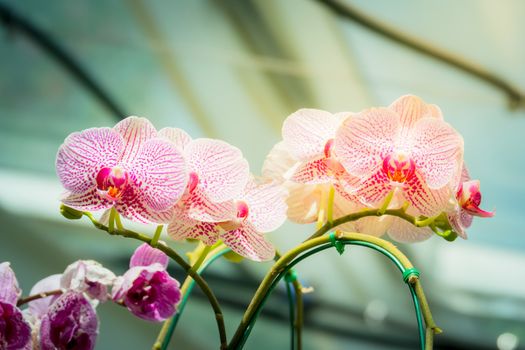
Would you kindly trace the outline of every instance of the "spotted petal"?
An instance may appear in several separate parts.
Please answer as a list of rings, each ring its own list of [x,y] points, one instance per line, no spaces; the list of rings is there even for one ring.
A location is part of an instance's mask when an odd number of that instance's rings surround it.
[[[163,210],[156,210],[151,208],[143,198],[141,195],[141,184],[135,181],[131,181],[119,201],[114,204],[115,209],[123,216],[131,220],[142,223],[155,223],[160,224],[169,223],[173,215],[173,208],[169,207]]]
[[[396,113],[389,109],[383,108],[365,110],[354,117],[346,119],[338,130],[335,139],[335,153],[347,172],[355,176],[364,177],[370,176],[382,162],[383,158],[392,152],[396,140],[399,132],[399,121]]]
[[[181,152],[171,143],[165,140],[159,139],[152,139],[145,142],[130,166],[132,175],[135,177],[136,183],[139,190],[137,194],[141,197],[137,198],[150,208],[159,211],[165,210],[174,205],[180,198],[184,192],[188,179],[186,162]]]
[[[17,301],[21,294],[21,290],[20,289],[14,272],[11,268],[9,262],[0,263],[0,301],[10,304],[15,305]]]
[[[248,179],[249,171],[249,165],[239,149],[223,141],[210,139],[196,139],[187,145],[185,152],[187,156],[190,171],[197,173],[199,181],[198,185],[204,192],[210,200],[217,202],[222,202],[233,199],[239,196],[245,185]]]
[[[272,183],[253,186],[250,186],[243,199],[247,202],[249,209],[249,214],[248,219],[256,230],[256,231],[265,233],[273,231],[283,224],[286,219],[286,214],[287,206],[285,202],[287,191],[280,185]]]
[[[184,130],[177,128],[167,127],[162,129],[158,132],[158,136],[166,139],[175,144],[176,147],[181,150],[184,150],[187,144],[191,142],[192,138]]]
[[[269,153],[266,158],[263,165],[262,172],[263,177],[276,181],[281,182],[285,180],[285,175],[290,169],[295,167],[298,162],[289,152],[283,140],[274,146]]]
[[[125,164],[131,163],[140,151],[143,144],[148,140],[157,136],[157,132],[155,128],[148,119],[134,116],[130,116],[115,125],[113,129],[121,135],[124,141],[124,147],[120,161]]]
[[[283,140],[290,154],[296,159],[305,161],[323,154],[327,141],[334,138],[335,133],[341,122],[341,117],[337,116],[325,111],[313,109],[301,109],[287,117],[283,124],[282,131]]]
[[[432,118],[443,119],[438,106],[426,104],[423,100],[416,96],[412,95],[406,95],[401,97],[392,103],[389,108],[395,111],[399,115],[402,131],[402,137],[406,136],[409,131],[420,119],[429,117]]]
[[[57,152],[56,167],[57,174],[61,182],[66,189],[74,193],[84,193],[95,186],[95,179],[98,172],[102,167],[112,167],[116,165],[118,160],[122,153],[123,147],[123,141],[121,136],[116,132],[109,128],[93,128],[74,133],[68,136]]]
[[[333,176],[330,173],[329,160],[325,157],[305,162],[300,165],[291,176],[290,180],[298,183],[311,184],[320,184],[333,182],[334,180]]]
[[[421,174],[417,171],[416,171],[413,176],[407,181],[404,193],[405,198],[409,201],[411,205],[417,209],[421,215],[429,216],[433,216],[448,210],[450,206],[451,192],[450,188],[446,185],[439,189],[431,189],[424,181]]]
[[[362,182],[359,188],[355,191],[354,195],[359,198],[362,203],[368,206],[375,207],[379,205],[393,188],[388,178],[382,168],[380,168],[371,176]]]
[[[245,224],[232,231],[222,233],[221,236],[222,241],[236,253],[242,256],[255,261],[266,261],[272,259],[275,255],[275,249],[269,242],[265,240],[264,236],[260,234],[256,231],[255,227],[250,224]]]
[[[415,163],[417,168],[421,171],[426,182],[430,188],[440,188],[457,178],[457,174],[461,171],[463,155],[463,139],[450,125],[437,119],[424,118],[417,122],[410,137],[412,143],[411,148],[411,156]]]
[[[223,202],[212,202],[200,187],[196,187],[192,193],[185,197],[184,201],[185,209],[189,217],[195,220],[206,222],[215,222],[228,221],[234,217],[236,213],[236,208],[233,201],[231,200]]]
[[[289,219],[295,223],[304,224],[316,222],[319,209],[319,203],[321,199],[321,191],[320,189],[321,185],[308,185],[291,183],[286,185],[289,193],[286,203],[288,207],[286,214]]]
[[[95,211],[110,208],[114,203],[100,196],[96,188],[92,188],[83,193],[75,193],[67,192],[62,196],[61,201],[66,205],[72,208],[83,211]]]
[[[208,245],[212,245],[216,243],[219,237],[219,229],[216,223],[210,223],[202,222],[189,218],[184,210],[177,206],[175,209],[175,214],[168,227],[168,235],[175,240],[183,240],[188,238],[197,239]]]
[[[406,221],[395,216],[392,220],[392,224],[388,230],[388,235],[396,241],[405,243],[409,243],[423,241],[429,238],[433,235],[433,231],[427,227],[417,227]]]

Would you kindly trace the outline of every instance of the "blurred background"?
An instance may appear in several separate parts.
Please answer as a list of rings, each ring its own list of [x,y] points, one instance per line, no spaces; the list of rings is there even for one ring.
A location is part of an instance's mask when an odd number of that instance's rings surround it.
[[[400,247],[420,270],[435,320],[445,332],[435,338],[438,349],[525,349],[525,234],[523,224],[525,189],[525,103],[518,91],[525,88],[525,2],[519,0],[403,1],[375,0],[320,1],[314,0],[76,1],[0,0],[0,56],[0,261],[10,261],[26,295],[36,281],[50,274],[62,272],[66,265],[79,258],[93,258],[122,274],[136,242],[108,236],[84,222],[67,221],[58,212],[61,187],[54,170],[55,153],[68,133],[96,126],[111,126],[127,115],[146,116],[159,128],[170,126],[186,129],[193,137],[218,137],[242,149],[254,173],[259,173],[266,154],[280,138],[280,128],[285,117],[302,106],[332,111],[358,111],[369,106],[385,106],[403,94],[412,93],[440,106],[446,119],[465,137],[466,160],[472,176],[481,180],[485,210],[498,210],[494,219],[476,220],[469,231],[469,239],[450,243],[436,237],[419,244]],[[303,263],[297,269],[302,283],[316,290],[306,296],[304,349],[410,349],[418,347],[416,322],[408,290],[392,265],[378,254],[353,246],[341,257],[332,249]],[[245,261],[237,265],[219,260],[205,275],[223,305],[229,337],[233,334],[245,308],[269,265]],[[106,303],[98,308],[101,325],[97,349],[149,349],[160,326],[133,318],[126,310]],[[172,349],[217,349],[218,337],[213,315],[201,292],[196,288],[172,340]],[[286,349],[289,345],[288,311],[284,289],[278,289],[272,296],[246,344],[246,349]],[[458,58],[483,68],[490,82],[403,45],[362,24],[355,10],[380,24]],[[269,236],[283,252],[308,237],[315,227],[287,224]],[[182,252],[192,247],[170,243]],[[181,280],[185,276],[173,265],[173,271]],[[152,233],[155,228],[142,226],[141,231]]]

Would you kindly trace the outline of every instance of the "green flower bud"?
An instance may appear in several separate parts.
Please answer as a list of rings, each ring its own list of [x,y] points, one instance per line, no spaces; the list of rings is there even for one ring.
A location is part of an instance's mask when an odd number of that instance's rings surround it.
[[[77,220],[82,218],[83,214],[83,212],[72,208],[62,204],[60,207],[60,213],[66,218],[70,220]]]

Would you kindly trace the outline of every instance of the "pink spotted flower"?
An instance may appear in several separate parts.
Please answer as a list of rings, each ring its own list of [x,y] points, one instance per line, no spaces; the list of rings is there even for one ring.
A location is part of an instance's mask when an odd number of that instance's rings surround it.
[[[274,183],[257,184],[254,180],[250,180],[242,192],[234,201],[234,206],[227,219],[216,223],[203,222],[189,218],[175,219],[167,229],[171,237],[178,240],[188,238],[201,239],[206,245],[212,245],[220,239],[235,252],[242,256],[255,261],[263,261],[272,259],[275,254],[275,249],[265,238],[263,234],[277,229],[286,220],[286,205],[285,201],[286,191],[283,187]]]
[[[60,180],[67,191],[63,199],[63,203],[78,210],[99,210],[113,207],[126,218],[145,223],[155,222],[159,223],[168,222],[171,217],[171,209],[183,194],[187,181],[187,172],[184,157],[174,144],[158,137],[157,131],[146,118],[128,117],[113,128],[93,128],[69,135],[59,149],[56,161],[56,169]]]
[[[335,140],[335,150],[347,172],[359,179],[352,190],[363,203],[373,206],[380,204],[390,192],[395,190],[397,201],[400,205],[407,200],[417,215],[433,216],[447,209],[451,195],[451,189],[458,180],[463,160],[463,139],[450,125],[443,121],[440,110],[436,106],[427,104],[415,96],[404,96],[396,100],[389,108],[375,108],[366,110],[351,118],[346,119],[338,131]],[[407,237],[409,241],[418,239],[412,237]],[[405,240],[400,235],[397,240]]]

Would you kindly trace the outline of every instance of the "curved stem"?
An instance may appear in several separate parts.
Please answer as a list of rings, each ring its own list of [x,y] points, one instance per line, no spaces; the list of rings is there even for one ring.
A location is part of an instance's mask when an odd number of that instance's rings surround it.
[[[156,247],[158,243],[163,227],[163,225],[158,225],[155,231],[152,239],[150,243],[150,244],[152,247]]]
[[[295,293],[296,309],[295,321],[294,324],[296,332],[297,346],[297,350],[302,350],[302,338],[303,316],[304,307],[303,298],[303,288],[301,284],[298,280],[294,280],[293,285]]]
[[[250,330],[250,327],[254,318],[260,310],[260,307],[275,283],[293,260],[302,253],[314,248],[325,245],[325,249],[330,247],[331,244],[326,245],[331,239],[327,236],[321,236],[307,241],[294,248],[282,256],[274,265],[264,278],[248,307],[244,315],[238,328],[229,345],[229,349],[236,349],[241,346],[246,332]],[[365,242],[369,244],[380,248],[383,253],[393,258],[392,260],[397,263],[398,268],[402,271],[413,267],[408,258],[391,243],[382,239],[373,236],[357,233],[337,233],[337,239],[342,242]],[[426,308],[422,308],[422,312],[426,321],[432,319],[424,294],[416,292],[417,298],[421,303],[426,305]],[[415,286],[417,292],[418,286],[422,290],[421,286],[417,283],[415,283],[416,277],[412,277],[409,283]]]
[[[37,294],[31,295],[27,297],[19,299],[17,302],[17,306],[21,306],[31,301],[43,298],[54,295],[59,295],[63,293],[63,291],[59,289],[55,290],[54,290]]]
[[[221,345],[221,349],[225,349],[227,345],[227,340],[226,333],[222,311],[219,302],[205,280],[201,276],[196,273],[186,261],[164,242],[160,241],[155,248],[156,248],[162,251],[178,264],[194,279],[208,299],[214,311],[220,338]],[[90,212],[83,212],[84,216],[88,217],[94,226],[99,229],[107,232],[112,235],[116,235],[128,238],[131,238],[142,241],[149,244],[151,243],[151,238],[145,235],[126,229],[116,229],[112,232],[109,232],[109,228],[96,220]]]

